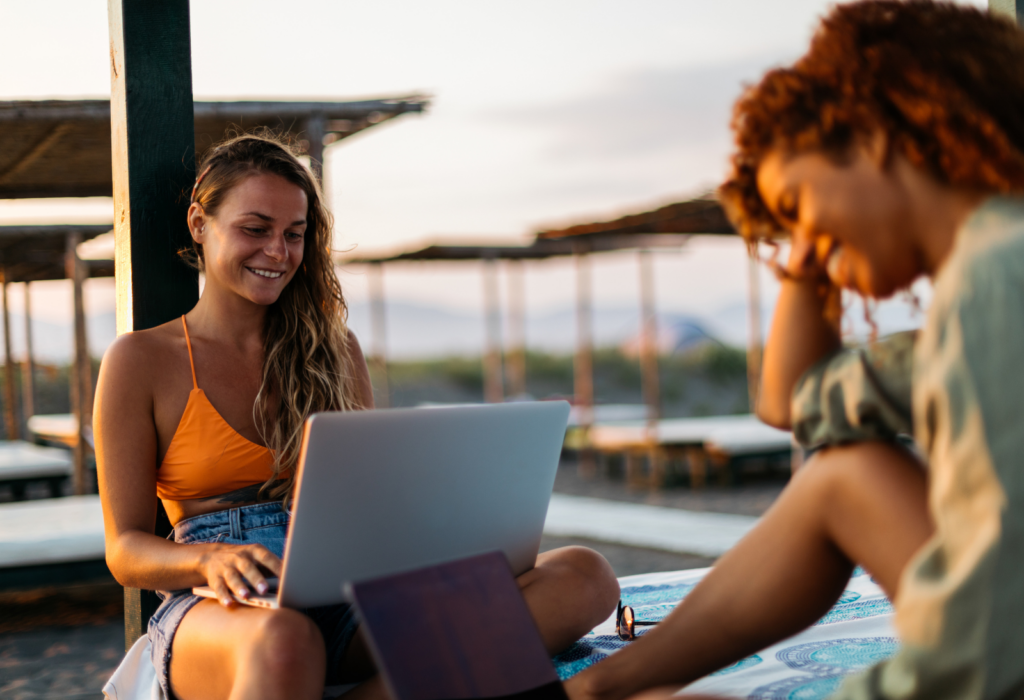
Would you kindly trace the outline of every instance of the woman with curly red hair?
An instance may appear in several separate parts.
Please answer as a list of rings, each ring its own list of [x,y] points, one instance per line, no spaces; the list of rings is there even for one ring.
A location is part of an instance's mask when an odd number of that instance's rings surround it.
[[[973,8],[925,1],[874,0],[835,7],[824,19],[806,55],[790,67],[773,70],[738,100],[733,121],[736,143],[732,174],[719,193],[740,233],[751,243],[787,236],[791,245],[765,355],[757,412],[767,423],[790,429],[814,454],[753,531],[726,556],[664,622],[624,649],[566,684],[572,698],[626,698],[646,688],[684,685],[812,625],[835,603],[856,565],[864,566],[894,602],[901,649],[897,655],[844,682],[836,698],[998,698],[1024,695],[1024,448],[1024,139],[1024,32],[1011,22]],[[924,325],[918,334],[902,334],[859,348],[844,348],[837,329],[837,289],[884,299],[923,276],[931,277],[935,294]],[[917,449],[901,447],[900,435],[912,435]],[[662,697],[671,691],[663,687],[643,697]]]

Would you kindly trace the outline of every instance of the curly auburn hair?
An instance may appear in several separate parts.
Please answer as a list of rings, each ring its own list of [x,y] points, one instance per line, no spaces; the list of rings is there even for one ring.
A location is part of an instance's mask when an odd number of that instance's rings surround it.
[[[822,21],[806,54],[790,67],[770,70],[757,85],[747,88],[734,107],[732,123],[736,146],[730,175],[718,193],[732,222],[748,242],[771,238],[785,231],[761,199],[756,180],[757,168],[769,151],[778,148],[794,153],[819,150],[842,163],[856,139],[881,131],[886,135],[889,153],[898,153],[945,184],[990,192],[1024,192],[1024,32],[1008,19],[978,9],[927,0],[869,0],[836,6]]]

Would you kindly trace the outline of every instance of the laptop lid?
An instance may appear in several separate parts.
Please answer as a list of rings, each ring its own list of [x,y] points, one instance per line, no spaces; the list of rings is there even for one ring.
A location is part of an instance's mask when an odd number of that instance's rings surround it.
[[[478,698],[529,700],[568,700],[548,653],[503,554],[495,552],[381,578],[348,585],[348,595],[357,608],[373,657],[394,700],[460,700]]]
[[[570,405],[560,401],[316,414],[307,420],[299,461],[296,491],[279,595],[281,606],[299,608],[342,602],[341,586],[495,550],[504,552],[516,576],[534,566],[566,428]]]

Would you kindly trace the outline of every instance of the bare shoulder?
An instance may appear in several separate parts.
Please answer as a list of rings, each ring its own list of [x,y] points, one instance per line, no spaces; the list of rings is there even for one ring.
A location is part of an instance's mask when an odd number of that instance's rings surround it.
[[[104,355],[101,366],[101,376],[109,380],[112,374],[121,379],[132,382],[137,386],[148,386],[154,377],[161,375],[168,366],[167,362],[184,342],[184,338],[180,322],[172,321],[153,328],[124,334],[120,336],[113,342]]]

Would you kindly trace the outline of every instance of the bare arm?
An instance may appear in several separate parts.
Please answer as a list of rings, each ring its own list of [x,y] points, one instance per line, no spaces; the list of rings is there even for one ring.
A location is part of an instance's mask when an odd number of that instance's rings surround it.
[[[793,389],[802,375],[819,360],[842,347],[838,327],[826,319],[826,297],[819,292],[820,279],[787,279],[782,282],[782,289],[777,303],[763,357],[762,374],[756,409],[758,417],[767,424],[782,429],[791,429],[791,400]],[[832,315],[838,319],[838,308]],[[833,298],[838,302],[838,294],[832,294]]]
[[[123,585],[148,589],[176,590],[209,583],[217,589],[222,601],[229,600],[228,587],[237,595],[244,597],[248,592],[242,575],[259,590],[263,577],[257,564],[277,573],[280,567],[279,559],[260,545],[179,545],[154,535],[156,508],[157,431],[154,422],[151,347],[147,340],[131,334],[120,338],[108,350],[101,366],[95,402],[94,419],[98,479],[104,515],[106,561],[115,578]]]

